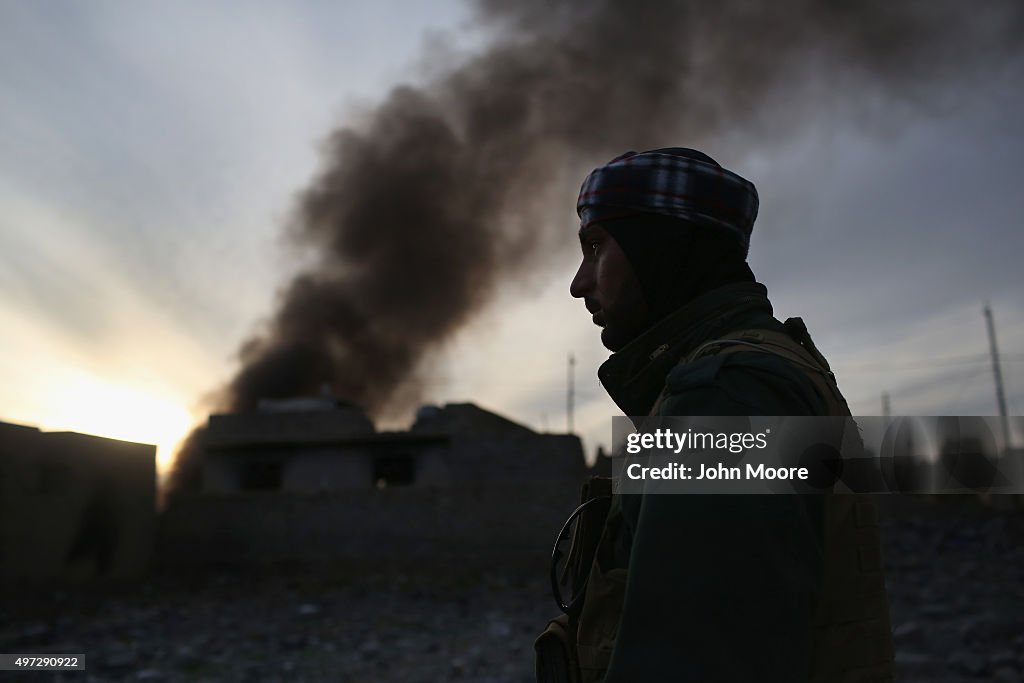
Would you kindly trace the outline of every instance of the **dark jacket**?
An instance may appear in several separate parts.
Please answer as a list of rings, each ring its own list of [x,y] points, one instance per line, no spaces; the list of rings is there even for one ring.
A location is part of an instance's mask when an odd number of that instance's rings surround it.
[[[605,679],[609,683],[648,681],[809,681],[819,647],[813,627],[821,602],[825,569],[823,496],[775,495],[634,495],[614,497],[587,586],[587,599],[578,622],[577,645],[584,681]],[[783,324],[775,319],[763,285],[737,282],[703,294],[641,335],[603,364],[598,374],[612,398],[628,416],[825,415],[828,407],[806,372],[778,355],[753,351],[717,354],[681,363],[697,346],[736,330],[760,329],[785,332]],[[888,612],[885,604],[884,624],[877,624],[888,638]],[[620,610],[610,621],[608,605],[617,602]],[[872,616],[876,622],[883,617],[879,607]],[[877,658],[891,657],[891,651],[878,653]]]

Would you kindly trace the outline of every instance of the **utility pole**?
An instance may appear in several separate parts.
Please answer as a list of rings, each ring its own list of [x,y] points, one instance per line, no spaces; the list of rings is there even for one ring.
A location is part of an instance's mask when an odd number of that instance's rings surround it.
[[[984,309],[990,346],[995,383],[997,403],[1000,417],[1003,436],[1003,450],[1008,450],[1011,446],[1006,404],[999,356],[992,312],[990,306],[986,303]]]
[[[881,398],[882,408],[882,412],[886,425],[890,421],[891,415],[891,407],[890,396],[888,392],[883,392]]]
[[[570,352],[568,356],[568,370],[567,393],[567,430],[570,434],[574,432],[574,368],[575,362],[574,355]]]

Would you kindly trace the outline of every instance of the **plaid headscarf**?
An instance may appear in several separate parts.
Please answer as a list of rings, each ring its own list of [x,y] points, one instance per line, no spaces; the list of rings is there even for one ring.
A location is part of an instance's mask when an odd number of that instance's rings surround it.
[[[582,185],[577,204],[582,227],[599,222],[623,218],[639,213],[652,213],[678,218],[697,226],[728,230],[739,239],[746,254],[759,203],[756,187],[744,178],[723,168],[707,155],[687,148],[666,148],[638,153],[630,151],[591,172]]]

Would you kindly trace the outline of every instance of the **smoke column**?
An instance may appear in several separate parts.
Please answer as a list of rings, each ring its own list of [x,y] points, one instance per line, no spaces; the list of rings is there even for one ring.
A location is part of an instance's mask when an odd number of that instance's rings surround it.
[[[572,243],[573,193],[586,170],[626,150],[676,145],[703,146],[725,132],[751,140],[794,134],[817,110],[870,110],[871,103],[899,101],[923,111],[943,103],[965,79],[996,73],[1019,58],[1024,12],[1019,0],[964,3],[958,0],[814,2],[807,0],[697,2],[661,0],[613,1],[479,0],[476,17],[491,39],[485,50],[442,72],[424,87],[398,86],[363,122],[331,133],[320,175],[298,197],[288,236],[314,252],[313,265],[283,288],[272,320],[239,349],[240,368],[220,394],[218,410],[251,410],[260,398],[312,395],[324,384],[378,416],[407,409],[420,399],[425,361],[487,304],[498,285],[524,276]],[[194,480],[195,434],[179,455],[174,481]]]

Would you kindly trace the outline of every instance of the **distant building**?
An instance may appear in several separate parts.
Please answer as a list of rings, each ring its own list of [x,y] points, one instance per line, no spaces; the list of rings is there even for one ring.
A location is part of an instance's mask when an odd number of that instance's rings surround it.
[[[469,403],[422,407],[412,428],[405,432],[378,432],[363,411],[352,404],[329,401],[300,400],[261,403],[259,412],[210,416],[204,440],[203,492],[210,493],[265,491],[288,493],[310,493],[390,486],[453,486],[581,477],[585,468],[579,441],[575,436],[542,434]]]
[[[211,415],[203,437],[203,493],[216,494],[255,491],[303,493],[344,488],[361,473],[365,466],[361,458],[367,438],[377,438],[374,426],[362,409],[350,404],[323,399],[293,399],[281,401],[262,401],[257,412],[234,414]]]
[[[155,535],[156,447],[70,432],[44,432],[32,427],[0,422],[0,579],[62,579],[121,578],[142,575],[149,565]]]
[[[163,519],[162,558],[170,564],[264,560],[439,558],[453,553],[463,559],[518,555],[535,559],[546,554],[564,515],[574,507],[586,467],[578,436],[542,434],[470,403],[421,407],[412,428],[403,432],[379,432],[361,409],[349,403],[323,398],[262,402],[254,413],[211,415],[203,437],[203,484],[200,492],[170,496]]]

